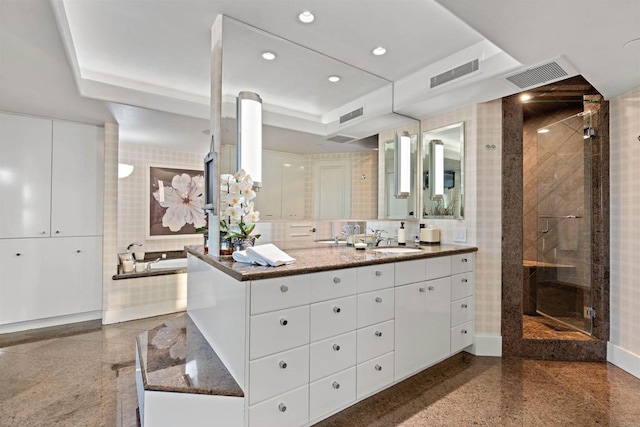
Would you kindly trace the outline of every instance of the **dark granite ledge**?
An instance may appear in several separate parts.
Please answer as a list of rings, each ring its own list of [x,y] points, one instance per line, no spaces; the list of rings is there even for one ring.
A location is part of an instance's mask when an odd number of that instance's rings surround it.
[[[437,257],[476,252],[478,248],[474,247],[443,244],[439,245],[420,246],[421,251],[416,253],[391,253],[377,252],[372,247],[357,251],[354,247],[336,246],[327,246],[285,250],[289,255],[296,259],[296,263],[275,267],[266,267],[246,264],[235,262],[231,256],[215,256],[205,253],[203,246],[185,246],[187,252],[235,279],[241,281],[255,280],[312,273],[317,272],[411,260]]]
[[[96,331],[102,329],[102,319],[92,320],[68,324],[45,327],[10,333],[0,334],[0,348],[29,343],[43,340],[66,337]]]
[[[187,314],[169,320],[158,326],[139,335],[136,339],[138,355],[140,359],[142,376],[145,390],[239,397],[244,397],[243,391],[196,326]]]
[[[187,273],[187,268],[185,267],[176,268],[156,269],[151,271],[123,273],[120,266],[118,266],[118,273],[112,276],[113,280],[133,279],[136,278],[160,276],[167,275]],[[144,262],[156,261],[159,257],[161,262],[165,260],[180,259],[186,258],[186,250],[172,250],[170,251],[165,251],[149,252],[145,253]],[[164,254],[167,258],[162,258]]]

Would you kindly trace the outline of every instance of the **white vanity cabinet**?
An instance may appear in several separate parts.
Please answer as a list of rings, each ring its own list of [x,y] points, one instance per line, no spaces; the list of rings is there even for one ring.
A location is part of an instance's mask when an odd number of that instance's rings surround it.
[[[190,252],[189,267],[189,314],[230,369],[245,392],[245,425],[253,427],[272,426],[306,426],[311,425],[457,352],[473,342],[473,286],[473,254],[465,254],[467,261],[450,256],[362,266],[303,274],[241,282],[198,260]],[[227,306],[237,307],[226,318],[211,316],[203,301],[209,301],[221,315]],[[244,352],[244,361],[231,356]],[[209,272],[205,277],[202,266]],[[246,314],[239,309],[246,306]]]

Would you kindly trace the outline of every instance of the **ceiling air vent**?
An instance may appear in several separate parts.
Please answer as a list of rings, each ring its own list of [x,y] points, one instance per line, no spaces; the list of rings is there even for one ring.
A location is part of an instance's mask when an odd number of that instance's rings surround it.
[[[474,60],[459,66],[435,76],[431,77],[430,82],[430,88],[434,88],[438,86],[456,79],[476,71],[479,69],[479,59]]]
[[[330,141],[338,143],[345,143],[351,141],[353,141],[355,138],[347,136],[341,135],[336,135],[330,138],[327,138],[328,141]]]
[[[346,122],[354,119],[363,115],[363,107],[361,107],[341,116],[340,117],[340,124],[342,124]]]
[[[542,84],[568,75],[566,71],[556,62],[549,62],[549,63],[541,65],[511,76],[507,78],[510,82],[522,89],[533,86]]]

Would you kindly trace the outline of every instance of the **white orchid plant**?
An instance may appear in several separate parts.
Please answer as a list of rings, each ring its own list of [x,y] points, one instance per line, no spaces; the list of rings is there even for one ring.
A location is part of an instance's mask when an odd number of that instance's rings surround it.
[[[222,212],[222,218],[228,218],[228,221],[224,219],[220,221],[220,230],[226,232],[225,238],[234,238],[245,239],[253,237],[260,238],[259,234],[255,235],[251,235],[255,228],[255,223],[259,221],[259,212],[254,210],[254,204],[253,200],[256,196],[253,186],[253,181],[250,176],[242,169],[232,175],[228,174],[221,175],[221,183],[222,201],[224,205]]]

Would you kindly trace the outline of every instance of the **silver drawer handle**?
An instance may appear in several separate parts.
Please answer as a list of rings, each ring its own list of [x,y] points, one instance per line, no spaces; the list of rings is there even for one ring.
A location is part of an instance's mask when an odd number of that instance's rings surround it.
[[[16,256],[21,256],[21,253],[16,253]]]
[[[289,287],[285,285],[281,285],[280,289],[283,293],[287,292],[289,288],[287,288]]]
[[[467,258],[463,258],[462,257],[461,262],[465,263],[468,262]]]
[[[380,371],[382,370],[382,367],[379,365],[375,365],[375,370]]]
[[[461,308],[467,308],[468,307],[467,304],[463,304],[462,303]]]
[[[340,384],[339,383],[334,381],[332,384],[332,386],[334,389],[338,389],[340,388]]]
[[[333,347],[332,347],[334,351],[339,351],[341,347],[339,347],[341,346],[337,344],[333,344]]]
[[[45,231],[41,231],[41,232],[39,233],[43,235],[47,233]]]
[[[376,303],[382,303],[382,301],[383,301],[381,297],[376,297],[375,300]]]
[[[378,331],[376,331],[375,334],[375,336],[380,337],[382,336],[382,332]]]
[[[465,278],[464,278],[460,281],[463,283],[467,283],[469,281]]]
[[[58,230],[55,231],[56,234],[60,234],[60,231]]]
[[[279,367],[282,369],[286,369],[288,365],[287,364],[285,361],[280,361],[279,363]]]
[[[280,324],[283,326],[285,326],[289,323],[288,322],[285,318],[281,318],[280,320]]]
[[[467,330],[466,329],[462,329],[461,332],[463,334],[467,334]]]
[[[80,253],[81,253],[81,249],[80,251],[79,249],[75,252]]]
[[[433,286],[429,286],[428,289],[429,291],[433,291],[435,288]]]
[[[422,293],[426,292],[426,289],[421,287],[420,289],[419,287],[419,292],[423,292]]]
[[[341,308],[336,306],[333,307],[333,312],[335,313],[339,313],[341,312]]]
[[[284,403],[280,403],[278,407],[279,411],[281,412],[285,412],[287,409],[286,405]]]
[[[382,272],[380,271],[375,271],[375,275],[378,277],[382,276]]]
[[[333,281],[335,284],[339,284],[341,281],[342,280],[338,277],[334,277],[333,280]]]

